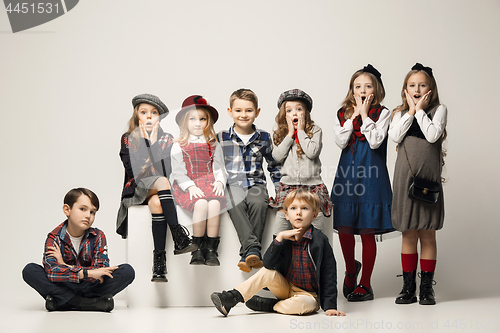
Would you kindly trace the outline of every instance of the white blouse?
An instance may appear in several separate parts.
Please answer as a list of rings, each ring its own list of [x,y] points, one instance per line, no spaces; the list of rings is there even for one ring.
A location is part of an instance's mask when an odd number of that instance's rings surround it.
[[[379,118],[375,123],[371,118],[367,117],[363,122],[360,131],[365,137],[371,149],[377,149],[382,143],[387,135],[387,130],[389,126],[391,112],[385,107],[381,112]],[[335,142],[342,150],[348,145],[353,129],[353,121],[350,119],[346,120],[343,127],[340,124],[337,114],[334,118],[334,124]]]
[[[175,142],[172,147],[171,154],[171,165],[172,167],[171,182],[177,181],[178,184],[183,191],[186,191],[191,186],[195,186],[195,182],[187,176],[187,170],[184,162],[182,150],[178,142]],[[213,159],[214,161],[213,166],[213,170],[215,181],[220,181],[225,188],[227,178],[227,174],[225,169],[223,153],[220,144],[216,141]],[[205,136],[198,136],[190,135],[189,142],[192,143],[206,143]]]
[[[424,110],[420,109],[412,116],[406,113],[401,117],[401,112],[397,112],[394,116],[389,129],[389,136],[394,142],[399,143],[404,139],[405,135],[412,123],[414,118],[416,118],[422,132],[428,142],[433,143],[437,141],[442,135],[447,123],[447,109],[445,105],[441,104],[437,109],[432,120],[427,115]]]

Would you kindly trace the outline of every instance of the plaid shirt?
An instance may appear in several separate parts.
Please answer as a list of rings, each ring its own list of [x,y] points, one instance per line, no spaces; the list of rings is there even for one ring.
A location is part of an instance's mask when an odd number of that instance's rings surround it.
[[[45,245],[45,250],[43,260],[44,269],[50,281],[55,282],[69,282],[80,283],[78,276],[80,270],[84,268],[91,269],[96,269],[102,267],[109,267],[109,259],[107,253],[106,239],[104,233],[96,228],[89,228],[85,233],[80,245],[80,250],[78,255],[73,247],[71,240],[66,230],[68,221],[66,220],[49,233]],[[49,246],[53,247],[55,242],[61,250],[64,263],[73,266],[59,265],[54,257],[50,257],[45,254]],[[88,281],[98,281],[96,280],[88,277]]]
[[[266,180],[263,168],[263,160],[266,159],[270,176],[276,188],[278,187],[281,176],[279,166],[272,156],[272,141],[271,136],[268,132],[258,129],[253,125],[255,132],[246,146],[234,131],[234,125],[228,129],[230,130],[218,132],[217,138],[223,149],[225,162],[225,166],[229,176],[228,183],[236,184],[246,188],[259,184],[266,184]]]
[[[285,277],[289,282],[304,290],[317,293],[318,289],[317,279],[315,270],[315,266],[309,255],[308,249],[307,245],[312,238],[312,230],[310,227],[299,241],[292,241],[292,260]]]

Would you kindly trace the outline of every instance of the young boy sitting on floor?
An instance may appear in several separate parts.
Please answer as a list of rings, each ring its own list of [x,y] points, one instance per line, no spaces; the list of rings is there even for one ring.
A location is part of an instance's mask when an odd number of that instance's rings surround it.
[[[97,211],[99,207],[99,201],[95,193],[85,188],[76,188],[69,191],[64,198],[63,212],[68,218],[48,234],[45,244],[45,250],[43,258],[43,266],[33,263],[28,264],[23,271],[23,279],[41,295],[46,301],[45,306],[48,311],[78,310],[83,311],[101,311],[110,312],[114,307],[113,296],[122,290],[134,280],[135,273],[132,267],[127,264],[109,267],[109,261],[105,234],[97,228],[91,228]]]
[[[293,229],[280,232],[264,254],[264,268],[232,290],[219,293],[215,292],[211,295],[211,300],[219,311],[226,317],[230,309],[240,302],[244,302],[251,309],[255,311],[276,312],[284,314],[296,314],[300,315],[315,312],[321,307],[328,316],[345,316],[344,312],[337,310],[336,262],[327,237],[320,231],[314,228],[311,223],[316,217],[319,211],[319,198],[315,194],[303,189],[297,189],[288,194],[284,203],[285,215],[292,225]],[[259,290],[266,287],[278,298],[266,298],[255,295]]]

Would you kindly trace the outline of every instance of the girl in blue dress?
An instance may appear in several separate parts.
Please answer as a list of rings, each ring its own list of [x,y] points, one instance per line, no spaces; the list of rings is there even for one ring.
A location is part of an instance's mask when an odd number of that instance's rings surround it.
[[[390,121],[390,111],[380,104],[385,96],[385,92],[381,79],[381,74],[370,64],[355,72],[351,78],[348,93],[334,121],[335,141],[342,151],[331,194],[331,200],[334,205],[334,227],[338,232],[346,268],[346,274],[342,291],[348,301],[361,301],[372,300],[374,296],[370,281],[375,261],[376,253],[375,235],[394,231],[391,221],[391,211],[392,193],[386,164],[387,142],[387,134]],[[355,235],[360,235],[362,243],[362,264],[355,260]],[[362,277],[357,285],[357,277],[362,266]]]

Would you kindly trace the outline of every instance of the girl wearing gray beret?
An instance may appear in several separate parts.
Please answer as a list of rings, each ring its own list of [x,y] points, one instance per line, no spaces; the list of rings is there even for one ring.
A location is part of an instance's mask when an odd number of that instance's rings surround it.
[[[174,254],[182,254],[197,250],[198,246],[193,243],[187,232],[186,228],[178,223],[176,210],[167,176],[171,174],[170,152],[173,141],[173,136],[163,131],[160,125],[160,120],[168,115],[169,111],[163,102],[156,96],[149,94],[142,94],[132,98],[132,104],[134,108],[127,132],[122,135],[120,155],[125,169],[125,177],[122,198],[117,219],[117,231],[123,238],[127,238],[127,212],[129,207],[133,205],[148,205],[152,214],[152,229],[154,246],[153,257],[153,273],[151,281],[156,282],[167,282],[166,273],[166,255],[165,251],[166,241],[167,225],[169,226],[175,243]]]

